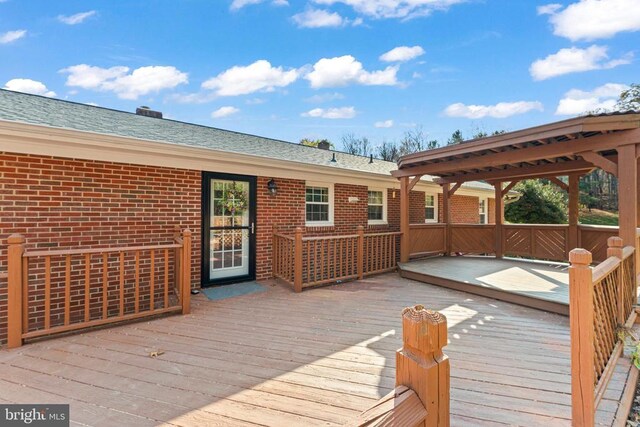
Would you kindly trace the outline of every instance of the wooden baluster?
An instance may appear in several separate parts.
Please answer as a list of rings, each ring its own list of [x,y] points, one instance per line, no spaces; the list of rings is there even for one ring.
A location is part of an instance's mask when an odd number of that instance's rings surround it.
[[[22,325],[23,331],[27,332],[29,329],[29,290],[28,281],[29,257],[23,257],[22,264],[22,292],[23,298],[22,317],[23,315]]]
[[[294,292],[302,292],[303,256],[303,251],[302,228],[298,226],[295,231],[294,260]]]
[[[88,252],[85,256],[85,280],[84,311],[84,321],[89,323],[90,319],[90,272],[91,274],[90,265],[90,258],[91,256]]]
[[[431,427],[448,427],[450,423],[450,366],[448,357],[443,353],[443,347],[447,345],[447,321],[445,316],[435,311],[427,310],[421,305],[405,308],[402,313],[403,341],[403,348],[396,352],[396,387],[405,386],[413,390],[420,399],[427,411],[427,417],[423,425]]]
[[[120,251],[119,253],[120,263],[119,280],[120,278],[119,287],[119,315],[120,317],[124,316],[124,299],[125,271],[124,252]]]
[[[102,260],[103,267],[102,276],[102,318],[107,320],[108,314],[108,253],[103,253]]]
[[[608,238],[607,242],[608,246],[607,251],[607,257],[615,257],[619,258],[621,262],[620,266],[617,270],[617,281],[616,279],[617,287],[616,291],[617,307],[617,323],[624,326],[627,316],[631,313],[626,313],[625,300],[625,291],[627,286],[632,286],[632,284],[628,285],[625,281],[626,279],[624,270],[623,253],[623,240],[619,237],[613,236]]]
[[[321,253],[320,251],[321,258],[320,269],[320,278],[323,279],[325,278],[325,268],[326,268],[328,272],[328,268],[325,264],[325,243],[324,239],[319,241]]]
[[[589,251],[579,248],[571,250],[569,256],[571,264],[569,269],[571,359],[572,420],[572,425],[576,427],[589,427],[594,425],[595,405],[594,386],[595,382],[594,315],[594,296],[591,264],[592,256]]]
[[[51,256],[45,256],[45,278],[44,299],[44,328],[49,330],[51,319]]]
[[[182,295],[181,301],[182,305],[182,314],[189,314],[190,312],[191,279],[191,262],[192,240],[192,232],[187,228],[183,233],[183,257],[182,266],[183,272],[182,289],[181,287]]]
[[[155,311],[155,252],[152,248],[150,251],[150,308],[149,306],[150,311]]]
[[[64,302],[65,306],[64,317],[64,325],[70,325],[70,316],[71,294],[71,255],[66,255],[65,268],[66,266],[65,277],[65,297]]]
[[[165,249],[164,252],[164,307],[165,309],[169,307],[169,249]]]
[[[14,348],[22,345],[22,336],[23,332],[22,315],[23,297],[22,292],[23,270],[22,266],[25,240],[23,236],[18,234],[13,234],[7,239],[8,247],[7,253],[8,259],[8,278],[7,301],[8,305],[7,310],[7,342],[8,348]]]
[[[140,292],[139,288],[140,286],[139,281],[140,255],[140,251],[135,251],[135,277],[134,300],[134,311],[136,314],[139,313],[139,302]]]
[[[361,225],[357,227],[357,233],[358,237],[357,238],[357,272],[358,280],[362,280],[364,276],[364,239],[365,241],[364,234],[364,226]]]

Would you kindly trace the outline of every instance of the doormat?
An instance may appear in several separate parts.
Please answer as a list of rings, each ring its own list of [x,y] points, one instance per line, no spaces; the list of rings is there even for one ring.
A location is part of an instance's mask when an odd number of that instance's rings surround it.
[[[229,285],[219,286],[207,288],[203,288],[201,291],[211,300],[220,300],[253,293],[262,292],[266,290],[267,288],[254,281],[246,282]]]

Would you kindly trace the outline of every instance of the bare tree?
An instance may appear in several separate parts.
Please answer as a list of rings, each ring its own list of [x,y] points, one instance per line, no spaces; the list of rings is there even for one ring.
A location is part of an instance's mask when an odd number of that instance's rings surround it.
[[[372,148],[370,142],[367,137],[356,137],[353,133],[349,133],[342,136],[342,146],[344,151],[350,154],[364,156],[368,156],[372,154]]]

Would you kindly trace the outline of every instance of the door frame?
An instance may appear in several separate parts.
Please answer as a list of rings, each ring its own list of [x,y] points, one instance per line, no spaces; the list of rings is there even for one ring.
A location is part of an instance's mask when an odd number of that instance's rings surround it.
[[[201,286],[206,287],[224,285],[246,281],[255,280],[256,274],[257,205],[257,177],[253,176],[223,173],[202,171],[201,184],[202,189],[201,214],[202,231],[201,236],[202,247],[201,256]],[[211,198],[211,186],[210,184],[212,179],[217,179],[231,181],[242,181],[249,182],[249,223],[254,224],[253,229],[253,233],[249,232],[249,274],[222,279],[209,280],[210,262],[210,258]]]

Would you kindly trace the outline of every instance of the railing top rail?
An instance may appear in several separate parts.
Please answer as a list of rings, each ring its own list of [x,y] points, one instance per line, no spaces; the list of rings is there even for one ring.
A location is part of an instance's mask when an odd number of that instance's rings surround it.
[[[181,248],[183,244],[166,244],[162,245],[137,246],[119,247],[93,248],[62,250],[53,250],[31,251],[24,252],[23,257],[28,258],[32,257],[49,256],[77,255],[82,254],[108,253],[142,251],[149,250],[170,249]]]
[[[592,280],[594,284],[599,282],[602,280],[614,270],[618,267],[619,263],[621,262],[619,258],[615,257],[609,257],[604,261],[593,268],[592,276]]]
[[[446,223],[411,223],[409,228],[435,228],[446,227]]]
[[[307,237],[303,237],[302,240],[305,241],[310,241],[327,240],[331,240],[346,239],[355,238],[359,237],[358,234],[354,234],[350,235],[337,235],[323,236]]]
[[[365,232],[364,237],[372,237],[385,236],[400,235],[403,233],[401,232],[382,232],[380,233],[366,233]]]
[[[623,248],[623,260],[634,254],[635,250],[636,249],[632,246],[627,246]]]
[[[511,223],[502,224],[504,228],[534,228],[555,229],[564,229],[570,226],[567,224],[527,224]]]
[[[294,240],[294,236],[291,236],[279,233],[274,233],[274,236],[289,240]]]
[[[465,223],[454,223],[450,224],[451,227],[466,228],[491,228],[495,227],[495,224],[485,224]]]
[[[616,226],[598,225],[588,224],[578,224],[579,228],[582,228],[597,231],[605,231],[609,232],[618,230],[619,228],[620,227]]]

